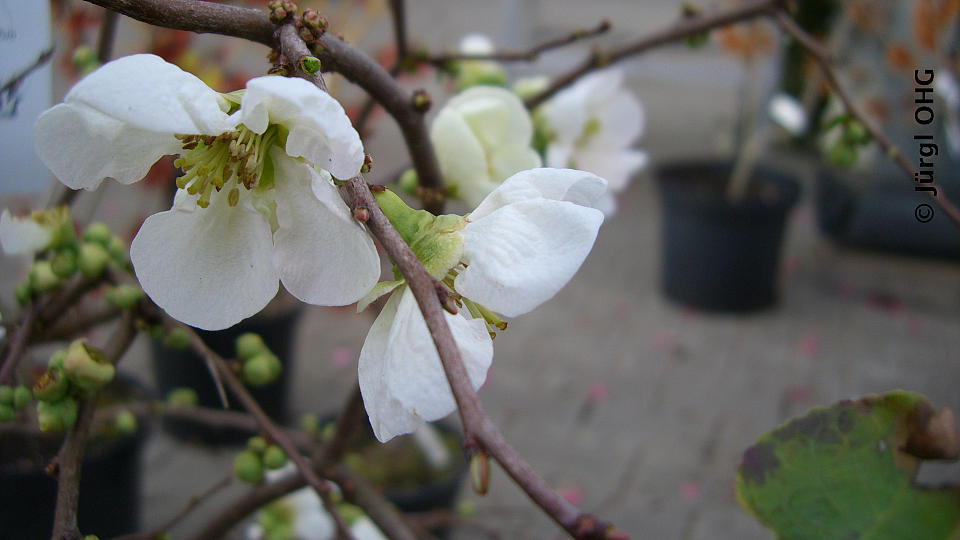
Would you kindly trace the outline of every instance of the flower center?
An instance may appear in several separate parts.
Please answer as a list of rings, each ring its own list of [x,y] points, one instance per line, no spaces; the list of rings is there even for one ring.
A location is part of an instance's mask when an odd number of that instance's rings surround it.
[[[461,262],[449,269],[447,274],[441,282],[448,290],[451,295],[459,307],[466,307],[471,316],[477,319],[483,319],[486,325],[491,339],[495,339],[498,331],[506,331],[508,323],[484,306],[476,302],[470,300],[457,293],[454,287],[454,282],[459,273],[466,268],[466,264]]]
[[[591,117],[586,121],[582,133],[574,145],[578,148],[584,148],[594,136],[599,133],[602,127],[602,123],[597,117]]]
[[[193,135],[175,134],[176,139],[182,141],[183,154],[173,163],[185,173],[177,179],[177,187],[192,195],[200,194],[195,204],[202,208],[206,208],[214,191],[219,192],[225,187],[229,187],[227,198],[229,206],[237,206],[240,187],[250,190],[259,185],[265,189],[272,180],[272,165],[267,157],[267,151],[278,139],[279,129],[273,124],[262,134],[257,134],[240,124],[236,130],[216,135]]]

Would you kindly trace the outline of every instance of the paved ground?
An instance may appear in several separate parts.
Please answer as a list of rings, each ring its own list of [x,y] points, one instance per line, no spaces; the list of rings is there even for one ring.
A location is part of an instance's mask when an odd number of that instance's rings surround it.
[[[784,255],[780,304],[773,310],[750,316],[705,315],[664,301],[658,290],[659,210],[650,174],[640,175],[622,198],[620,215],[605,224],[593,252],[571,284],[543,307],[510,323],[510,329],[496,339],[496,356],[488,383],[480,393],[488,411],[518,450],[549,483],[636,537],[674,539],[758,539],[771,537],[736,505],[731,485],[741,452],[766,430],[812,406],[897,387],[923,392],[934,402],[960,410],[960,365],[957,361],[960,283],[957,264],[851,251],[835,247],[815,231],[809,194],[814,162],[777,151],[767,159],[797,173],[808,189],[791,217]],[[738,92],[738,65],[711,52],[695,53],[677,49],[627,64],[631,82],[646,104],[650,122],[642,145],[656,161],[723,152]],[[309,308],[297,334],[293,402],[295,411],[323,413],[338,405],[355,379],[356,357],[371,319],[347,310]],[[228,473],[233,453],[185,447],[156,432],[146,448],[144,498],[146,529],[163,523],[194,493]],[[488,497],[479,498],[466,489],[462,495],[476,503],[479,518],[495,526],[505,538],[551,538],[558,530],[497,470]],[[535,40],[572,27],[571,21],[591,25],[599,11],[584,5],[564,13],[535,4],[517,18]],[[510,33],[503,17],[466,5],[455,16],[438,15],[444,24],[433,34],[416,25],[413,31],[441,43],[453,42],[466,22]],[[618,29],[611,41],[670,20],[675,12],[655,3],[639,17],[629,1],[607,3]],[[378,163],[403,163],[388,128],[368,145]],[[124,368],[147,374],[146,343],[139,343]],[[104,208],[121,214],[130,211],[121,191],[110,189]],[[929,477],[960,477],[960,466],[946,466],[924,471]],[[177,538],[229,497],[221,497],[176,532]],[[441,13],[438,6],[414,3],[413,11]],[[476,538],[478,531],[464,527],[457,538]],[[555,55],[543,60],[550,67],[565,60]]]

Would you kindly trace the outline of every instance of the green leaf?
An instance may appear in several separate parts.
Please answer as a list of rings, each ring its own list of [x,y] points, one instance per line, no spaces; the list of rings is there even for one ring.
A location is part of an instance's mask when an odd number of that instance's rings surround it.
[[[922,395],[903,391],[895,391],[880,395],[870,395],[856,401],[845,400],[827,408],[816,408],[763,436],[745,452],[736,478],[736,493],[742,505],[781,539],[929,539],[955,538],[960,531],[960,488],[946,486],[934,488],[916,486],[914,480],[922,459],[956,459],[960,453],[953,414],[947,407],[938,412]]]

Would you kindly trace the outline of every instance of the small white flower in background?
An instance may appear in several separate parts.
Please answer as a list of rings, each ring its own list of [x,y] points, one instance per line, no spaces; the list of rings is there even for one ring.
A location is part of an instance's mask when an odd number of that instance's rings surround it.
[[[329,177],[348,178],[358,173],[364,159],[361,140],[338,102],[306,81],[275,76],[253,78],[242,93],[219,94],[191,75],[153,55],[134,55],[110,62],[81,80],[61,103],[41,115],[35,127],[35,147],[39,156],[62,182],[73,189],[95,189],[107,176],[127,185],[140,180],[161,155],[180,154],[175,164],[186,172],[177,182],[180,188],[171,210],[149,216],[131,244],[131,259],[143,290],[172,317],[199,328],[214,330],[228,327],[261,310],[276,294],[279,280],[296,298],[315,305],[344,305],[356,301],[375,284],[380,272],[378,254],[364,227],[354,220]]]
[[[788,94],[782,93],[774,96],[768,104],[768,114],[773,121],[794,136],[801,136],[806,131],[808,119],[802,104],[795,98]]]
[[[483,85],[504,86],[507,81],[507,74],[503,67],[497,62],[490,60],[464,60],[457,63],[455,80],[458,91],[477,85]],[[464,36],[460,43],[459,52],[466,55],[488,55],[495,51],[494,45],[487,35],[476,33],[472,33]]]
[[[258,521],[246,529],[246,540],[332,540],[336,538],[336,526],[334,520],[325,509],[321,500],[312,488],[303,488],[275,501],[259,512]],[[379,529],[366,515],[351,518],[347,522],[351,535],[357,540],[388,540]]]
[[[425,212],[410,210],[390,191],[378,195],[378,202],[429,272],[444,284],[461,305],[458,315],[444,313],[475,389],[483,383],[493,355],[491,333],[507,327],[496,313],[512,317],[528,312],[554,296],[574,275],[592,248],[604,215],[594,207],[606,191],[606,181],[588,172],[546,168],[522,171],[509,178],[483,200],[475,210],[464,218],[448,215],[435,218]],[[359,357],[359,380],[365,406],[375,435],[382,443],[400,434],[413,432],[422,422],[437,420],[455,410],[455,403],[440,360],[411,290],[401,280],[379,284],[359,305],[361,309],[383,293],[394,292],[369,331]]]
[[[48,248],[67,232],[72,232],[73,225],[70,221],[69,212],[64,208],[53,208],[46,210],[34,212],[30,215],[22,218],[13,217],[8,209],[4,209],[0,217],[0,243],[4,252],[9,255],[33,254]],[[65,230],[68,226],[70,231]]]
[[[430,135],[447,187],[471,206],[475,206],[507,178],[517,172],[542,166],[540,157],[531,146],[533,128],[530,116],[520,99],[508,90],[489,86],[477,86],[468,89],[454,97],[442,108],[432,123]]]
[[[559,92],[541,107],[537,114],[542,114],[551,134],[544,159],[548,167],[570,167],[595,173],[609,181],[610,192],[600,206],[607,216],[616,211],[613,195],[625,190],[633,175],[647,163],[647,156],[644,152],[630,148],[633,143],[643,132],[645,119],[641,102],[623,84],[624,75],[622,70],[609,68],[585,76],[572,86]]]

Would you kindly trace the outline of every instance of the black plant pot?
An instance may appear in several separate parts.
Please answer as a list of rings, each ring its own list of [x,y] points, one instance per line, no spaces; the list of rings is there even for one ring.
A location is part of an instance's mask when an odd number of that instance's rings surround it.
[[[269,349],[279,358],[283,368],[279,377],[273,383],[260,387],[247,386],[250,393],[271,418],[281,424],[286,423],[288,414],[287,399],[292,361],[294,329],[301,312],[299,308],[290,308],[269,316],[260,315],[247,319],[228,329],[214,332],[198,330],[199,334],[210,348],[224,358],[232,358],[236,356],[235,339],[244,333],[253,332],[261,336]],[[216,387],[203,359],[188,350],[180,351],[169,349],[154,341],[152,345],[154,373],[159,395],[164,398],[173,388],[190,387],[197,392],[199,406],[221,409],[222,404]],[[178,438],[210,445],[227,445],[244,444],[251,435],[247,431],[229,427],[214,428],[204,423],[182,418],[165,418],[161,424],[167,432]],[[234,396],[227,390],[231,410],[243,410]]]
[[[799,194],[799,183],[787,175],[762,168],[754,170],[746,195],[741,201],[731,202],[723,195],[732,166],[728,163],[705,161],[671,164],[658,168],[657,175],[662,204],[662,287],[667,298],[702,310],[724,312],[749,312],[769,307],[776,302],[776,281],[787,214],[797,201]]]
[[[150,430],[142,417],[138,419],[138,430],[134,435],[106,437],[92,433],[87,445],[81,471],[80,494],[78,508],[78,527],[85,534],[95,534],[102,538],[139,531],[141,473],[139,464],[141,451]],[[63,434],[46,434],[31,429],[6,431],[0,444],[0,536],[5,540],[50,539],[56,503],[57,482],[44,472],[44,468],[56,454],[62,444]],[[111,386],[125,393],[129,390],[141,400],[149,396],[145,389],[130,380],[122,378]]]
[[[816,185],[816,211],[819,228],[823,233],[842,245],[909,255],[960,259],[960,230],[947,216],[942,214],[926,194],[914,191],[908,182],[901,180],[897,182],[869,181],[858,185],[847,182],[829,169],[823,168],[818,173]]]

